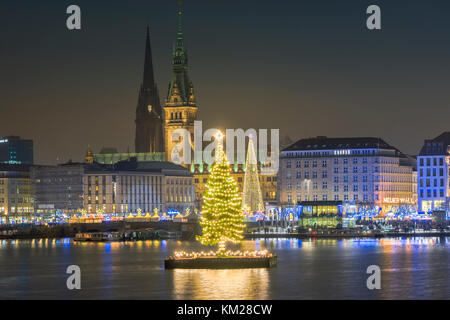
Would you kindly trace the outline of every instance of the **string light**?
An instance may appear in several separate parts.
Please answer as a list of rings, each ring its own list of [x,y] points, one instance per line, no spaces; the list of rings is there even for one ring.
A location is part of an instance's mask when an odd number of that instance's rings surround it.
[[[190,252],[178,251],[173,254],[176,259],[192,259],[204,257],[205,258],[211,258],[224,256],[221,253],[212,251],[204,252],[205,251],[197,252]],[[224,255],[228,257],[253,257],[257,258],[270,257],[274,256],[266,250],[252,251],[239,251],[225,250]]]
[[[202,235],[196,238],[204,245],[219,245],[216,255],[221,256],[225,256],[229,254],[226,250],[226,242],[238,243],[243,240],[244,220],[241,198],[239,196],[239,189],[237,184],[231,175],[231,167],[227,160],[226,155],[223,149],[223,134],[219,131],[215,137],[218,142],[215,157],[215,162],[211,169],[211,172],[207,182],[205,193],[203,195],[204,202],[201,213],[200,224],[202,228]]]

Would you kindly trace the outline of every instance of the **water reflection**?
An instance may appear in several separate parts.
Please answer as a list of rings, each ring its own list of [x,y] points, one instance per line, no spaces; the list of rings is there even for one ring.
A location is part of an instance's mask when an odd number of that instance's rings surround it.
[[[211,299],[224,300],[237,299],[241,300],[258,299],[270,299],[269,294],[269,271],[266,269],[247,269],[225,270],[192,270],[176,269],[168,272],[173,272],[173,299],[185,299],[200,300]]]
[[[447,299],[450,295],[450,238],[429,238],[344,239],[272,239],[244,241],[242,250],[268,249],[278,255],[278,267],[271,269],[206,270],[164,270],[163,260],[177,250],[193,251],[201,249],[197,242],[146,240],[148,241],[103,243],[77,242],[67,239],[0,240],[0,298],[61,299],[81,298],[86,299],[252,299],[405,299],[409,298],[422,299],[438,298]],[[72,264],[79,265],[83,271],[81,292],[67,292],[65,284],[67,278],[66,267]],[[366,286],[367,275],[366,270],[368,265],[379,265],[382,271],[382,290],[368,290]]]

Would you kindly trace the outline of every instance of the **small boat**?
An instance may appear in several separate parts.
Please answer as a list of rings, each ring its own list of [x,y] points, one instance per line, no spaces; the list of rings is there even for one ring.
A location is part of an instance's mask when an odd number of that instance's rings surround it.
[[[74,241],[87,241],[96,242],[117,241],[121,241],[123,238],[122,234],[118,232],[87,232],[85,233],[77,233],[74,238]]]
[[[171,239],[180,239],[182,236],[181,232],[172,232],[165,230],[158,230],[157,233],[158,234],[160,239],[164,240]]]

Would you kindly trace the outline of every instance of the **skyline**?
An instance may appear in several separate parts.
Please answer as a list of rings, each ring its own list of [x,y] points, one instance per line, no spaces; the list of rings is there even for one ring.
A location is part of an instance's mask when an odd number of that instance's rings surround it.
[[[205,128],[281,128],[281,138],[288,134],[293,140],[321,135],[332,137],[361,136],[381,137],[407,154],[417,154],[425,139],[431,139],[448,129],[449,108],[446,104],[450,95],[444,88],[449,79],[448,44],[450,22],[445,20],[450,4],[440,1],[408,1],[408,7],[377,0],[382,10],[383,30],[374,32],[368,31],[365,27],[367,1],[338,4],[328,1],[272,4],[268,1],[252,1],[228,4],[186,1],[183,7],[185,38],[189,52],[190,75],[195,87],[200,109],[199,117]],[[120,151],[133,150],[135,108],[143,70],[146,26],[150,27],[155,74],[163,103],[171,73],[171,49],[176,37],[176,2],[156,3],[137,1],[135,6],[77,1],[82,11],[82,31],[68,31],[65,27],[65,9],[70,3],[57,4],[51,1],[38,5],[26,0],[20,4],[2,4],[1,17],[5,40],[0,50],[3,71],[0,77],[0,85],[4,88],[0,118],[0,136],[17,135],[35,142],[36,164],[54,164],[58,155],[62,162],[82,160],[89,143],[96,153],[103,147],[116,147]],[[330,119],[321,119],[325,113]]]

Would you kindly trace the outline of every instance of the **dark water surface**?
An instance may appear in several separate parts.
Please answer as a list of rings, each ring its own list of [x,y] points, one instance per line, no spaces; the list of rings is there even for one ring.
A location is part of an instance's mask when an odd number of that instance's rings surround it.
[[[407,239],[378,239],[315,240],[275,239],[244,241],[244,249],[266,248],[278,254],[278,267],[271,269],[206,270],[163,270],[163,259],[174,251],[181,249],[188,251],[198,248],[198,244],[192,242],[172,241],[150,241],[107,243],[76,243],[69,239],[51,240],[0,240],[0,299],[318,299],[448,299],[450,295],[450,238],[411,238]],[[78,265],[81,269],[81,290],[68,290],[66,286],[66,268],[70,265]],[[366,270],[369,265],[379,265],[381,269],[381,290],[368,290],[366,286],[367,275]]]

